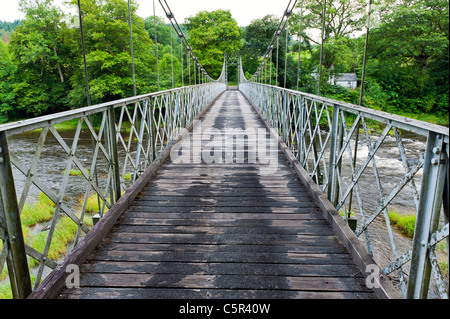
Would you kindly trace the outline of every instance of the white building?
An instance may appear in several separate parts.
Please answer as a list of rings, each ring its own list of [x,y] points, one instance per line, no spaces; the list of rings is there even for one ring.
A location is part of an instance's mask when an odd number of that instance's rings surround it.
[[[344,87],[352,89],[356,89],[357,85],[357,78],[356,73],[337,73],[339,74],[331,75],[329,81],[329,83],[334,85],[338,85]]]

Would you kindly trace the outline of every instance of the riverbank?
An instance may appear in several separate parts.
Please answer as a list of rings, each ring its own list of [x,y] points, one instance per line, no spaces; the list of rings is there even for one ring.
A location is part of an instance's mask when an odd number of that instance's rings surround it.
[[[25,203],[21,216],[22,230],[24,235],[25,243],[29,246],[40,252],[44,251],[45,246],[49,232],[51,222],[55,209],[55,203],[48,198],[45,194],[41,193],[34,204]],[[59,218],[54,231],[53,238],[48,253],[48,257],[54,261],[58,261],[65,257],[71,244],[73,243],[77,232],[77,226],[67,215]],[[82,223],[89,228],[93,227],[92,215],[99,211],[99,203],[97,197],[94,193],[88,199],[86,206],[85,216]],[[6,264],[0,275],[0,299],[12,299],[12,294]],[[28,266],[30,270],[31,281],[33,286],[36,279],[34,273],[39,265],[37,260],[28,256]],[[0,252],[4,246],[0,240]],[[78,200],[81,209],[82,199]],[[80,218],[80,213],[76,215]],[[107,208],[105,208],[105,213],[107,212]],[[100,206],[102,202],[100,199]]]

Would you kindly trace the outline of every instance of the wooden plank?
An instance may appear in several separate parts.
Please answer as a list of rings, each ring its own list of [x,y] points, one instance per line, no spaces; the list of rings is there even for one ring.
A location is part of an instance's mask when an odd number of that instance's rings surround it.
[[[251,275],[247,276],[239,275],[192,275],[166,274],[162,275],[144,274],[104,273],[99,274],[95,273],[84,273],[82,280],[83,287],[93,286],[112,287],[134,287],[138,288],[143,287],[203,289],[207,288],[212,289],[267,289],[276,290],[283,289],[307,291],[370,291],[363,283],[365,282],[359,278],[345,277],[308,277],[274,276],[267,276]]]
[[[275,220],[271,218],[270,220],[265,220],[257,218],[249,219],[238,219],[234,218],[222,219],[217,219],[213,218],[209,219],[194,219],[190,218],[178,219],[168,219],[164,217],[157,219],[151,218],[151,216],[147,216],[147,218],[139,218],[127,215],[122,217],[120,221],[121,225],[163,225],[175,227],[179,226],[198,227],[202,226],[215,227],[221,226],[222,227],[257,226],[262,227],[262,226],[295,228],[304,227],[329,226],[328,222],[323,218],[319,219],[313,219]]]
[[[199,244],[206,243],[229,244],[249,244],[253,245],[268,244],[272,244],[277,245],[281,244],[316,245],[323,245],[336,240],[334,236],[295,235],[269,234],[195,234],[176,234],[154,233],[150,234],[142,233],[135,233],[113,232],[107,237],[114,242],[133,243],[176,243]]]
[[[274,227],[270,225],[255,225],[233,226],[208,226],[204,225],[194,226],[189,225],[187,226],[159,225],[131,225],[122,223],[120,228],[116,230],[117,232],[140,233],[144,233],[148,234],[155,233],[178,234],[188,233],[203,234],[201,233],[210,234],[249,234],[247,233],[256,234],[281,234],[288,235],[290,234],[295,235],[299,234],[318,235],[333,235],[330,225],[314,225],[314,227],[294,226]]]
[[[244,207],[236,205],[231,207],[227,206],[205,206],[201,205],[193,206],[156,206],[150,205],[150,203],[138,205],[138,202],[129,207],[128,211],[130,212],[139,211],[137,212],[171,213],[175,212],[182,213],[237,213],[278,213],[313,213],[317,212],[317,208],[311,203],[307,203],[302,207],[297,207],[294,205],[287,206],[287,205],[275,207],[269,206],[248,206]]]
[[[308,265],[315,264],[351,265],[353,263],[351,257],[347,254],[304,253],[282,253],[267,251],[263,253],[257,252],[245,252],[245,254],[238,252],[210,252],[158,251],[138,251],[120,250],[122,251],[102,249],[97,251],[95,257],[96,261],[129,261],[127,262],[152,261],[156,262],[158,261],[189,262],[223,262],[246,263],[253,263],[257,264],[261,263],[282,264],[304,264]]]
[[[306,197],[311,198],[303,192],[301,188],[297,189],[289,188],[290,189],[278,188],[273,188],[271,189],[265,188],[263,193],[260,188],[255,189],[255,187],[243,187],[238,189],[231,187],[212,188],[208,185],[203,187],[196,187],[198,192],[202,192],[206,195],[222,197],[233,196],[239,197],[246,196],[260,197],[267,196],[271,197],[284,196],[295,196],[303,198]],[[190,197],[196,197],[199,195],[197,194],[185,191],[190,188],[188,187],[180,185],[182,187],[169,189],[159,189],[156,187],[145,187],[141,196],[178,196],[180,195]]]
[[[255,219],[263,221],[268,220],[280,221],[285,220],[307,220],[318,219],[322,220],[325,218],[314,209],[311,213],[306,211],[302,212],[291,212],[281,209],[284,211],[277,211],[265,213],[261,212],[255,213],[245,213],[241,212],[237,213],[229,212],[224,213],[212,212],[197,211],[183,212],[162,212],[158,211],[154,212],[137,210],[133,211],[130,209],[122,216],[125,218],[164,219],[168,221],[172,219],[187,219],[196,221],[197,219],[206,220],[214,219],[227,220],[251,220]]]
[[[194,269],[196,274],[209,275],[259,275],[264,276],[268,275],[277,276],[295,276],[326,277],[355,277],[364,278],[356,267],[350,267],[347,265],[331,265],[327,264],[323,265],[303,265],[299,267],[293,264],[288,264],[284,265],[263,263],[257,264],[224,262],[224,263],[211,262],[207,263],[185,262],[178,261],[174,262],[168,261],[149,262],[103,261],[98,261],[94,263],[85,263],[80,270],[83,273],[114,273],[135,274],[137,273],[158,275],[175,273],[185,275],[191,274]]]
[[[281,253],[324,253],[328,254],[333,253],[338,254],[345,254],[346,251],[339,242],[330,242],[321,245],[317,244],[313,246],[309,245],[299,245],[292,243],[272,245],[270,244],[262,244],[258,245],[242,244],[236,245],[209,243],[193,244],[158,243],[123,243],[105,240],[104,243],[108,243],[107,249],[121,251],[119,250],[136,251],[160,251],[205,252],[238,252],[243,253],[247,252],[262,253],[269,251]],[[99,250],[104,249],[104,244],[98,247]]]
[[[219,213],[221,208],[228,211],[234,208],[244,209],[249,208],[254,210],[258,208],[263,208],[265,207],[270,208],[274,207],[287,208],[298,208],[317,207],[316,203],[308,201],[292,202],[265,201],[257,200],[238,200],[230,202],[226,201],[218,201],[214,203],[199,200],[197,201],[184,202],[164,201],[148,201],[141,199],[139,199],[135,202],[134,207],[146,207],[151,206],[154,208],[162,208],[167,209],[172,207],[179,208],[183,208],[187,207],[194,208],[203,208],[214,207]]]
[[[292,196],[279,194],[279,196],[273,197],[266,194],[266,196],[254,196],[251,194],[240,193],[241,196],[222,196],[227,194],[223,192],[219,195],[211,194],[208,190],[203,192],[199,192],[197,197],[193,196],[192,192],[186,194],[191,196],[174,196],[170,195],[164,196],[157,196],[144,194],[136,199],[137,202],[143,202],[147,201],[154,202],[164,202],[168,201],[176,203],[205,202],[203,203],[225,203],[227,204],[231,202],[257,201],[267,203],[295,203],[312,202],[308,196],[300,196],[302,195]]]
[[[242,300],[249,299],[342,299],[374,299],[373,293],[364,291],[360,291],[356,292],[352,291],[339,292],[333,291],[306,291],[261,289],[257,290],[245,289],[246,290],[228,289],[176,289],[172,288],[168,289],[160,288],[129,288],[107,287],[83,287],[76,290],[66,290],[58,296],[62,299],[158,299],[238,299]]]

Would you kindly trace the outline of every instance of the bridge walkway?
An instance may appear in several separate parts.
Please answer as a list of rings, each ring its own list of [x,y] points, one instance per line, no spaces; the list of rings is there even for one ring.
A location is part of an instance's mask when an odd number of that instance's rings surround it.
[[[364,277],[350,254],[335,234],[329,223],[297,175],[288,164],[278,145],[272,153],[277,160],[277,168],[273,171],[273,164],[250,163],[248,148],[244,151],[245,163],[205,163],[205,158],[199,163],[175,163],[169,158],[112,227],[112,231],[101,242],[80,268],[80,289],[61,289],[58,298],[266,298],[375,298],[375,293],[366,287]],[[269,133],[258,115],[240,92],[230,90],[221,95],[205,114],[201,121],[202,131],[221,132],[229,140],[231,133],[225,129],[264,129],[267,137]],[[211,146],[211,137],[196,141],[195,130],[190,134],[191,148]],[[235,145],[235,157],[239,154],[239,145]]]

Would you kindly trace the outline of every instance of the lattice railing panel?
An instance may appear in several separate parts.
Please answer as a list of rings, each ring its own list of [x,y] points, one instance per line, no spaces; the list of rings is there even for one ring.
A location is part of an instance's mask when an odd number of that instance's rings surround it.
[[[241,76],[240,89],[268,121],[310,176],[328,197],[330,201],[348,223],[356,223],[354,232],[364,243],[379,265],[384,275],[394,275],[404,296],[412,296],[417,285],[407,283],[413,281],[410,276],[426,283],[420,294],[427,296],[430,269],[439,296],[446,298],[448,286],[439,270],[435,249],[437,242],[448,238],[448,177],[449,135],[448,128],[377,111],[322,97],[254,82],[248,82]],[[408,241],[393,228],[390,213],[395,212],[400,201],[412,203],[409,213],[416,216],[415,236]]]
[[[38,195],[47,200],[50,212],[41,220],[31,223],[33,230],[23,235],[29,267],[33,269],[35,289],[49,270],[56,268],[65,251],[76,245],[90,229],[96,220],[104,215],[125,191],[154,160],[173,138],[179,138],[174,132],[181,127],[185,127],[219,94],[227,88],[222,82],[211,82],[204,84],[159,92],[48,116],[0,126],[2,140],[0,164],[11,170],[11,175],[1,172],[2,181],[7,181],[2,187],[0,218],[0,270],[4,269],[13,252],[10,245],[16,240],[8,235],[7,225],[12,214],[9,207],[15,207],[23,222],[30,209],[40,209]],[[19,142],[24,133],[35,137],[25,148],[15,148],[14,140]],[[18,281],[14,272],[9,271],[10,279]],[[51,157],[53,165],[44,165]],[[14,192],[14,196],[6,196],[7,192]],[[54,249],[59,245],[59,251]]]

